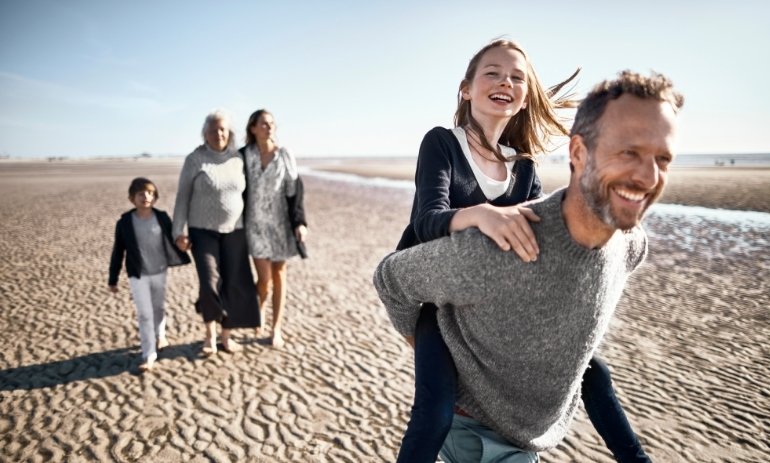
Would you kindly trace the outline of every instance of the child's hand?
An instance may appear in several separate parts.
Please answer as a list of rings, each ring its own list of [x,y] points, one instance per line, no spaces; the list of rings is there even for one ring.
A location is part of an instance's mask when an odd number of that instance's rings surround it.
[[[540,250],[528,221],[539,222],[540,218],[530,208],[519,206],[497,207],[486,204],[466,209],[473,210],[475,217],[475,224],[481,232],[493,240],[504,251],[512,250],[525,262],[536,261]]]
[[[175,246],[176,244],[177,248],[183,252],[186,252],[191,249],[192,245],[189,239],[186,235],[180,235],[175,241]]]
[[[117,293],[118,292],[118,288],[117,285],[109,285],[109,291],[113,293]]]

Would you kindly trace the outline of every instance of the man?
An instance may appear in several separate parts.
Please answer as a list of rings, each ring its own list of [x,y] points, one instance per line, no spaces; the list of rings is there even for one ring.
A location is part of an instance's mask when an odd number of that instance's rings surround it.
[[[413,334],[421,303],[430,301],[439,307],[438,323],[458,370],[457,403],[464,416],[457,415],[440,456],[447,462],[478,461],[497,455],[518,455],[504,461],[537,461],[535,452],[554,448],[565,436],[580,397],[580,379],[603,335],[630,273],[642,263],[647,251],[647,237],[639,224],[647,208],[659,197],[665,185],[668,167],[673,159],[677,113],[684,101],[664,76],[657,74],[647,77],[625,71],[616,79],[598,84],[578,107],[569,143],[571,176],[568,186],[528,205],[542,220],[531,225],[541,251],[536,262],[526,264],[514,254],[504,251],[474,228],[387,256],[375,272],[374,283],[396,329],[407,338]]]

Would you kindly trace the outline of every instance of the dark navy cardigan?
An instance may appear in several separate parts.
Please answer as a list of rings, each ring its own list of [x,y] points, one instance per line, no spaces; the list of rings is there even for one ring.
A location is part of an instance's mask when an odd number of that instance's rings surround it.
[[[403,233],[397,247],[400,250],[441,237],[449,235],[449,225],[453,216],[459,209],[487,203],[497,206],[511,206],[540,197],[542,193],[542,185],[536,173],[534,162],[528,159],[517,160],[512,167],[513,178],[504,194],[490,202],[482,191],[455,135],[448,128],[436,127],[428,132],[421,143],[415,176],[416,190],[409,224]]]
[[[109,280],[108,285],[113,286],[117,284],[119,274],[125,253],[126,271],[129,277],[140,278],[142,265],[141,253],[138,246],[131,216],[136,209],[132,209],[121,216],[116,225],[115,237],[109,270]],[[191,262],[187,253],[179,250],[175,245],[171,234],[172,228],[172,222],[167,213],[153,208],[153,211],[162,230],[164,247],[169,267],[187,264]]]

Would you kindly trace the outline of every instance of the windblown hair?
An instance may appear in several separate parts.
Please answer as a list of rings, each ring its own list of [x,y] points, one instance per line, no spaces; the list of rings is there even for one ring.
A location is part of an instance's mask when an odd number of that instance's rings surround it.
[[[156,200],[159,199],[159,192],[156,186],[153,182],[146,178],[139,177],[132,180],[128,190],[129,198],[133,199],[135,195],[141,192],[146,191],[150,191],[153,193]]]
[[[215,121],[220,121],[228,128],[229,134],[227,149],[235,149],[236,138],[233,129],[234,123],[234,119],[231,113],[223,109],[216,109],[207,115],[202,128],[201,134],[205,143],[205,135],[210,124]]]
[[[652,71],[649,77],[624,69],[615,80],[606,80],[596,85],[579,105],[571,131],[570,136],[578,135],[582,136],[584,144],[590,153],[595,146],[600,127],[598,123],[609,101],[616,99],[626,93],[644,99],[653,99],[670,103],[676,114],[684,103],[684,98],[681,94],[674,90],[672,81],[663,75]]]
[[[483,147],[493,153],[499,161],[504,162],[522,158],[528,158],[534,160],[536,155],[543,154],[555,148],[553,140],[557,137],[570,134],[563,124],[564,118],[555,113],[557,109],[576,107],[579,101],[572,92],[557,98],[558,93],[577,76],[581,69],[580,67],[566,80],[546,90],[539,80],[525,52],[517,42],[500,39],[490,43],[477,52],[470,61],[464,77],[460,84],[458,94],[458,105],[454,118],[455,127],[467,126],[478,138]],[[503,155],[498,145],[494,146],[487,140],[481,127],[471,114],[471,102],[462,98],[462,90],[471,83],[476,74],[479,63],[486,52],[497,47],[507,48],[520,52],[526,59],[526,80],[528,85],[527,98],[527,107],[522,109],[509,120],[500,138],[499,143],[516,149],[521,153],[509,158]]]
[[[255,126],[262,115],[267,114],[272,115],[272,113],[265,109],[259,109],[250,115],[246,128],[246,133],[245,142],[246,146],[254,145],[257,143],[256,136],[250,132],[251,127]]]

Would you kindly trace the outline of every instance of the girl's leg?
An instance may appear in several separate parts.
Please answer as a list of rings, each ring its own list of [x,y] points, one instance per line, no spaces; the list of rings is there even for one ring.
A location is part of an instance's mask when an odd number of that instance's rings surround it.
[[[152,288],[152,300],[154,324],[154,334],[157,341],[157,349],[159,350],[169,345],[166,336],[166,322],[165,299],[167,275],[165,271],[160,274],[151,276]]]
[[[588,368],[583,376],[581,396],[588,415],[592,423],[617,461],[621,463],[651,463],[650,458],[646,455],[629,423],[613,389],[609,370],[606,365],[596,354],[591,360]]]
[[[259,301],[260,319],[263,326],[264,324],[264,311],[268,292],[272,277],[271,273],[271,262],[267,259],[253,258],[257,274],[257,282],[256,284]],[[256,329],[257,334],[261,334],[263,330],[261,326]]]
[[[397,463],[416,462],[435,463],[438,454],[452,426],[456,396],[457,373],[452,357],[442,337],[437,321],[437,307],[432,304],[423,304],[415,333],[415,396],[411,414],[398,456]]]
[[[144,371],[152,368],[152,366],[157,356],[156,350],[154,325],[153,304],[151,290],[151,285],[148,277],[139,278],[131,277],[129,283],[132,297],[136,307],[143,362],[140,366],[140,370]]]
[[[273,283],[272,306],[273,311],[272,332],[272,345],[275,347],[281,347],[285,344],[281,334],[282,319],[282,315],[285,303],[286,293],[286,262],[271,262],[271,271]]]

